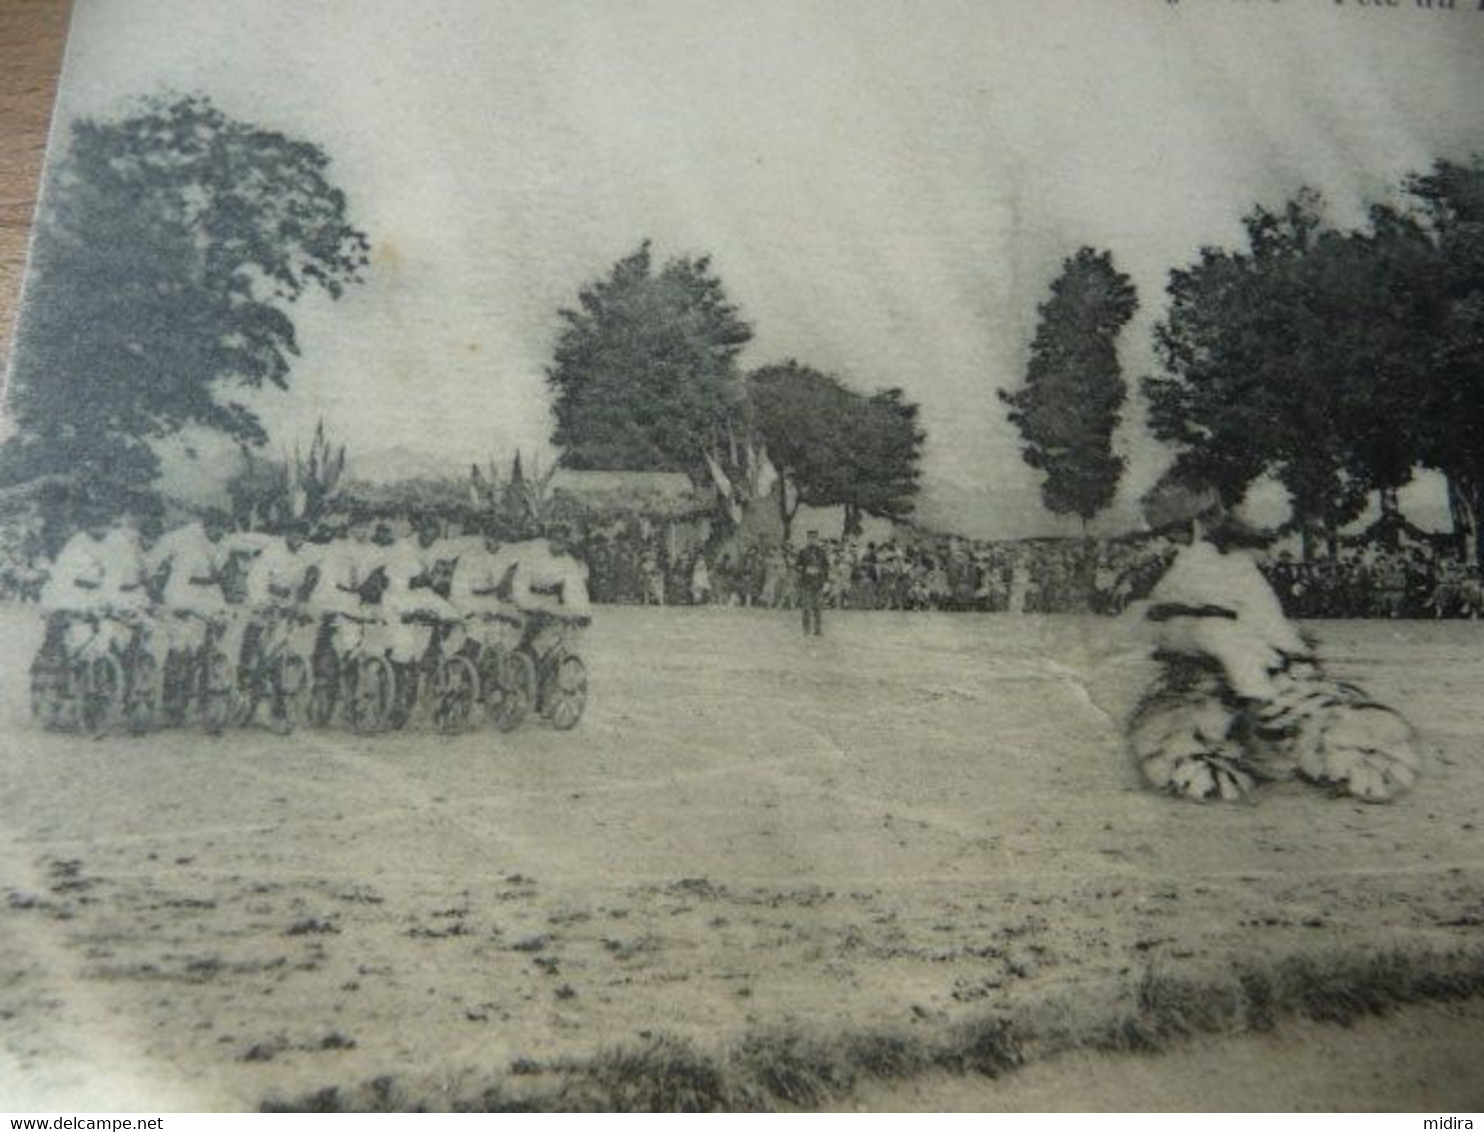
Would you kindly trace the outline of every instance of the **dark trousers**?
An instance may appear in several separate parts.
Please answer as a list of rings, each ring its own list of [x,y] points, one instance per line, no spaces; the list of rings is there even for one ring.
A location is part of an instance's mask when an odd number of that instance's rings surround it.
[[[805,634],[821,635],[822,630],[822,613],[824,598],[822,589],[806,588],[800,590],[800,605],[802,610],[803,628]]]

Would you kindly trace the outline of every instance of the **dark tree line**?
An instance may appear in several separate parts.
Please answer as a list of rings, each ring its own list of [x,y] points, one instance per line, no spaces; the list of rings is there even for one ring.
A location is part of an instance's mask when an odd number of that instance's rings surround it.
[[[1381,497],[1383,535],[1401,527],[1396,495],[1420,466],[1445,475],[1455,524],[1469,559],[1479,561],[1478,527],[1484,502],[1484,160],[1438,163],[1428,172],[1405,178],[1401,204],[1375,205],[1361,228],[1340,229],[1327,222],[1319,194],[1304,189],[1278,208],[1256,207],[1244,218],[1245,242],[1239,248],[1201,247],[1195,262],[1169,272],[1167,312],[1154,329],[1154,346],[1164,373],[1142,381],[1152,432],[1176,451],[1167,484],[1210,490],[1235,505],[1258,479],[1271,476],[1287,489],[1307,558],[1361,514],[1372,492]],[[1110,444],[1127,393],[1116,356],[1116,338],[1139,305],[1133,287],[1107,254],[1084,248],[1064,263],[1040,312],[1023,386],[1000,395],[1024,441],[1024,459],[1043,474],[1042,497],[1048,511],[1089,519],[1112,501],[1124,464]]]
[[[1376,205],[1364,227],[1345,231],[1326,224],[1319,196],[1303,191],[1278,210],[1256,208],[1245,218],[1246,246],[1237,250],[1203,247],[1196,262],[1170,274],[1168,315],[1155,329],[1156,348],[1167,375],[1144,381],[1153,432],[1176,448],[1175,477],[1214,486],[1228,502],[1238,501],[1257,478],[1271,474],[1288,489],[1307,553],[1359,515],[1371,491],[1379,492],[1389,518],[1395,516],[1395,492],[1422,466],[1447,477],[1456,528],[1477,560],[1477,524],[1484,491],[1484,163],[1439,162],[1429,173],[1406,178],[1404,206]]]
[[[16,347],[8,405],[15,431],[0,449],[0,495],[55,485],[74,515],[148,508],[159,469],[156,444],[189,428],[208,428],[251,449],[267,440],[242,391],[289,384],[298,347],[292,305],[312,290],[336,297],[361,278],[369,250],[318,146],[230,118],[202,97],[148,100],[119,120],[79,120],[49,181],[35,240],[24,333]],[[1173,479],[1239,501],[1257,479],[1272,475],[1288,489],[1307,550],[1334,539],[1375,491],[1394,520],[1396,493],[1421,466],[1442,473],[1467,553],[1478,562],[1484,491],[1484,160],[1474,159],[1406,177],[1399,203],[1373,206],[1364,226],[1344,230],[1327,222],[1319,196],[1303,191],[1277,208],[1254,208],[1238,248],[1207,247],[1169,275],[1166,312],[1153,331],[1162,373],[1143,380],[1152,433],[1175,449]],[[898,387],[869,392],[794,359],[746,371],[741,358],[754,333],[704,256],[656,263],[647,242],[581,290],[563,319],[548,376],[561,461],[572,468],[681,471],[704,483],[709,474],[768,493],[786,529],[799,505],[844,507],[848,531],[868,515],[901,520],[913,513],[924,441],[916,407]],[[1040,309],[1022,386],[1001,395],[1051,512],[1090,520],[1112,501],[1125,466],[1112,443],[1127,398],[1116,342],[1140,303],[1109,253],[1085,247],[1065,261]]]
[[[564,465],[575,468],[686,472],[700,483],[719,473],[728,485],[750,481],[754,489],[766,484],[786,533],[799,505],[844,507],[846,531],[859,531],[863,515],[900,519],[913,512],[924,435],[917,423],[918,409],[898,387],[862,394],[837,377],[792,360],[743,372],[737,361],[753,332],[727,297],[707,258],[678,258],[656,267],[647,241],[600,279],[581,288],[577,307],[560,311],[563,323],[547,375],[556,420],[552,438]],[[757,463],[764,457],[776,479],[760,477]]]

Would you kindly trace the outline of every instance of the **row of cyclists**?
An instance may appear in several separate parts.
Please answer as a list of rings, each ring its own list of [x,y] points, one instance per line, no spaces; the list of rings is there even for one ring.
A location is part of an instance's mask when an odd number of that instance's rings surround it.
[[[430,525],[398,539],[387,529],[319,527],[312,537],[233,531],[214,520],[185,524],[147,543],[128,518],[79,531],[60,552],[40,599],[48,630],[32,671],[33,708],[45,726],[100,731],[122,726],[138,731],[199,721],[209,730],[257,721],[278,730],[340,722],[363,732],[404,726],[422,717],[443,730],[461,730],[487,720],[503,731],[512,729],[534,706],[561,729],[575,726],[586,704],[587,672],[574,648],[576,630],[590,621],[586,566],[544,538],[502,544],[478,535],[444,538]]]

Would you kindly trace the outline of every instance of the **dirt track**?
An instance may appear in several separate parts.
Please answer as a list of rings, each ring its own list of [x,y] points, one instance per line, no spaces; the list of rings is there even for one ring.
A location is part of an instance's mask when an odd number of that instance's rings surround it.
[[[12,653],[0,695],[7,746],[0,783],[5,907],[0,908],[0,1108],[88,1106],[229,1109],[390,1073],[435,1105],[507,1070],[662,1032],[722,1045],[752,1031],[925,1031],[988,1013],[1053,1003],[1072,1014],[1115,1004],[1142,972],[1198,976],[1242,958],[1477,944],[1484,919],[1484,760],[1484,625],[1317,625],[1335,668],[1406,710],[1436,753],[1419,791],[1395,807],[1370,807],[1285,785],[1250,806],[1186,806],[1143,792],[1121,752],[1115,717],[1142,677],[1137,664],[1092,663],[1108,625],[1075,619],[870,614],[835,616],[823,641],[802,640],[791,617],[736,610],[602,610],[584,650],[595,679],[590,717],[571,735],[531,725],[510,737],[189,735],[98,741],[42,734],[26,718],[23,669],[37,632],[29,610],[3,609],[0,624]]]

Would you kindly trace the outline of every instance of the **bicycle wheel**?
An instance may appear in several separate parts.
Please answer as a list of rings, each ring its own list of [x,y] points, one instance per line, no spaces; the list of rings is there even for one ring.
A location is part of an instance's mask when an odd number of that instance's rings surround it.
[[[233,727],[247,727],[252,724],[260,704],[270,696],[273,673],[271,662],[258,650],[244,651],[244,658],[236,665],[235,678],[231,680],[228,708],[228,718]]]
[[[354,670],[354,682],[347,708],[352,729],[361,734],[375,733],[385,729],[391,708],[395,688],[393,672],[388,661],[378,656],[368,656],[360,659]]]
[[[325,728],[330,726],[334,719],[336,708],[340,701],[341,665],[338,659],[331,654],[318,656],[311,666],[311,683],[308,707],[308,720],[310,727]]]
[[[473,662],[460,654],[444,658],[439,666],[433,690],[433,721],[438,730],[447,735],[468,729],[473,719],[479,695],[479,676]]]
[[[173,649],[166,656],[161,684],[159,715],[162,726],[182,726],[186,719],[191,698],[190,682],[192,671],[188,655]]]
[[[557,730],[568,730],[576,726],[584,713],[588,692],[588,680],[586,666],[578,656],[569,654],[559,660],[550,674],[544,696],[544,713]]]
[[[502,733],[512,732],[526,718],[536,700],[537,682],[536,666],[530,655],[521,649],[501,655],[494,667],[494,680],[489,696],[488,711],[492,725]]]
[[[392,663],[390,667],[392,674],[392,693],[385,722],[386,729],[401,730],[411,722],[419,706],[419,697],[425,694],[424,689],[427,682],[421,675],[420,666],[411,664],[403,665]]]
[[[66,669],[57,665],[38,661],[30,671],[30,703],[33,716],[46,730],[62,729],[66,724],[68,691]]]
[[[146,652],[140,651],[135,654],[129,667],[128,694],[126,716],[129,729],[136,733],[142,733],[151,729],[155,724],[159,708],[161,691],[159,666],[153,656]]]
[[[202,661],[200,700],[201,723],[209,732],[217,732],[225,728],[232,718],[234,697],[233,676],[230,663],[225,653],[216,647],[208,645]]]
[[[314,718],[314,696],[316,686],[312,676],[310,662],[304,657],[295,653],[286,653],[279,657],[274,674],[277,693],[282,706],[283,721],[291,727],[300,727]]]
[[[83,692],[82,723],[84,730],[97,733],[106,731],[116,725],[122,715],[124,682],[121,666],[112,655],[104,655],[82,663],[81,683]]]

